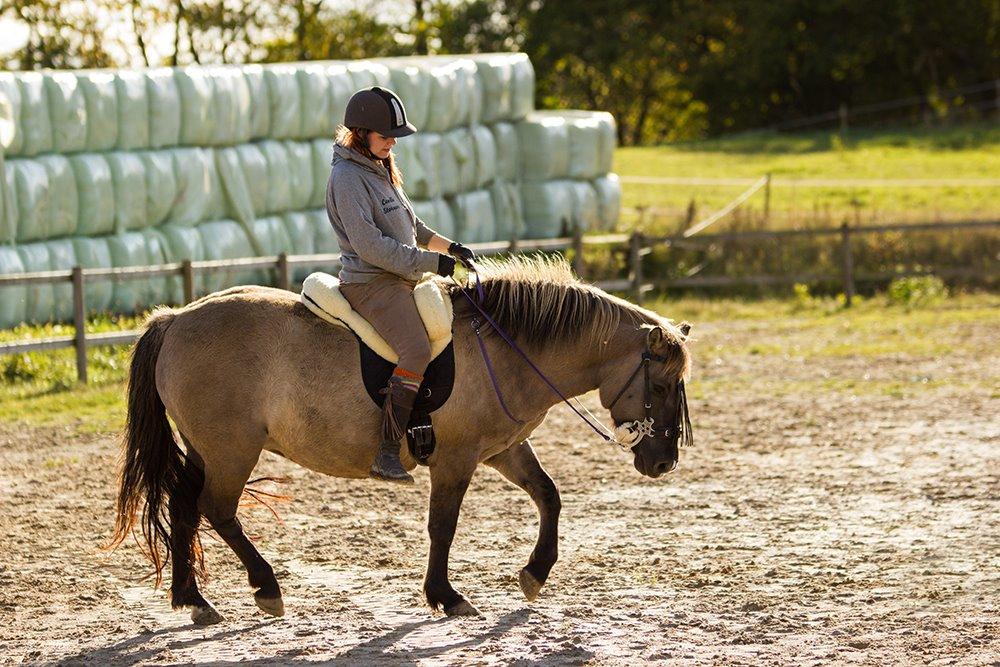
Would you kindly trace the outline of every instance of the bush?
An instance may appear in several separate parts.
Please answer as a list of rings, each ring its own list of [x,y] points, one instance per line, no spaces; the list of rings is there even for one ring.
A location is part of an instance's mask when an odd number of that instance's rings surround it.
[[[910,308],[924,306],[932,304],[947,296],[947,288],[939,277],[931,275],[897,278],[890,283],[887,292],[889,302],[896,305],[900,305]]]

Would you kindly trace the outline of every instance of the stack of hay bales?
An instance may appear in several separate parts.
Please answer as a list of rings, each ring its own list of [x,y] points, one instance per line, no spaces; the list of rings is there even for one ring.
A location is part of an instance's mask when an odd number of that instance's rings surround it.
[[[399,92],[418,134],[398,140],[395,150],[416,214],[441,234],[467,242],[556,236],[577,226],[607,228],[617,215],[618,181],[609,173],[614,141],[613,119],[605,113],[533,111],[534,71],[524,54],[486,54],[244,66],[165,68],[136,71],[61,71],[0,73],[0,273],[111,267],[264,255],[333,252],[339,250],[324,208],[333,137],[352,92],[377,84]],[[117,282],[93,281],[87,285],[87,310],[126,312],[181,299],[181,282],[171,277]],[[71,318],[72,300],[68,284],[0,288],[0,326]],[[197,279],[196,290],[202,294],[238,282],[268,282],[267,272],[211,273]]]

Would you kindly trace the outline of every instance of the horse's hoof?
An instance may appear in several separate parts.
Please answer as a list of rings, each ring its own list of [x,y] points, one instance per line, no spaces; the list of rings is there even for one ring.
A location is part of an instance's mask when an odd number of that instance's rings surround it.
[[[282,597],[274,598],[266,598],[255,595],[255,600],[258,607],[266,613],[275,617],[280,617],[284,615],[284,607]]]
[[[203,626],[216,624],[224,620],[224,617],[209,604],[205,606],[196,606],[191,608],[191,619],[194,624]]]
[[[463,599],[452,606],[444,609],[444,611],[447,616],[477,616],[481,614],[473,605],[466,600]]]
[[[543,585],[525,568],[520,571],[519,578],[520,587],[527,601],[532,602],[536,599]]]

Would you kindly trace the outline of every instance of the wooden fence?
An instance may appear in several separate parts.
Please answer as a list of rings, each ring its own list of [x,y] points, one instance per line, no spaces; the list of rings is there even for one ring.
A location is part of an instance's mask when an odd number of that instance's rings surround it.
[[[584,262],[584,250],[589,247],[620,247],[628,252],[628,278],[594,283],[607,291],[628,293],[635,302],[641,304],[646,293],[655,288],[683,287],[687,288],[728,286],[744,284],[767,285],[841,281],[848,306],[856,292],[855,283],[860,280],[888,280],[899,276],[926,273],[930,271],[859,273],[854,268],[851,239],[856,236],[889,232],[906,233],[963,229],[1000,229],[1000,221],[970,221],[966,222],[850,227],[846,223],[838,228],[733,232],[696,235],[651,236],[640,233],[584,236],[579,232],[570,238],[467,244],[479,254],[496,254],[509,252],[573,250],[573,268],[580,277],[586,278],[587,268]],[[298,266],[337,268],[340,254],[293,255],[281,254],[277,256],[205,261],[191,261],[151,266],[102,269],[83,269],[0,275],[0,287],[30,284],[72,282],[75,335],[0,344],[0,356],[36,351],[75,347],[78,378],[81,383],[87,382],[86,350],[91,347],[132,343],[138,336],[137,330],[85,334],[85,282],[99,279],[117,281],[164,276],[182,276],[185,304],[194,301],[194,275],[237,269],[275,269],[277,287],[284,289],[292,288],[292,268]],[[838,240],[841,263],[841,275],[812,275],[697,276],[649,282],[644,275],[642,259],[657,247],[698,248],[722,241],[751,242],[757,240],[787,238],[796,236],[832,237]],[[987,272],[966,267],[937,269],[931,272],[941,276],[997,275],[997,271]]]

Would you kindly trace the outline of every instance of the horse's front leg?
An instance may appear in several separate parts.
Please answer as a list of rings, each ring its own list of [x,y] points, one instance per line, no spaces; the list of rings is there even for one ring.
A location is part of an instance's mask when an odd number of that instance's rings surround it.
[[[561,508],[561,502],[558,490],[551,478],[541,466],[528,439],[485,461],[494,468],[509,481],[526,491],[537,506],[540,519],[538,539],[526,567],[521,570],[519,577],[520,587],[528,601],[533,601],[537,596],[558,556],[558,521]]]
[[[447,615],[478,615],[478,611],[460,594],[454,590],[448,579],[448,562],[450,547],[454,537],[461,504],[475,470],[476,462],[449,460],[430,467],[431,487],[428,527],[430,542],[429,560],[424,585],[424,591],[428,604],[435,609],[442,608]]]

